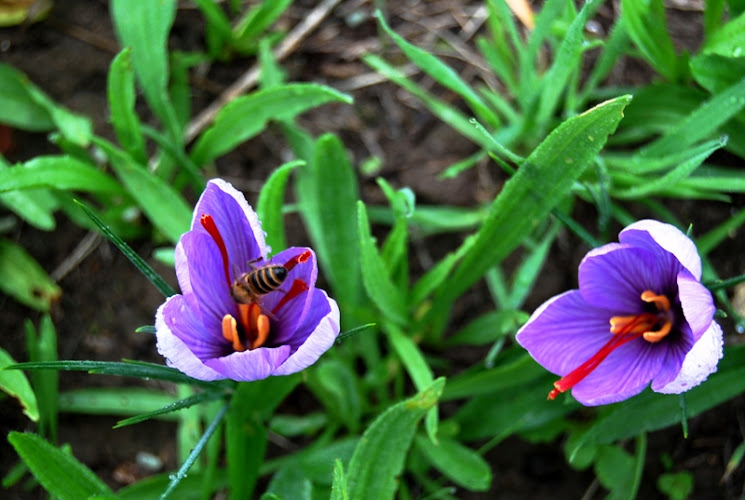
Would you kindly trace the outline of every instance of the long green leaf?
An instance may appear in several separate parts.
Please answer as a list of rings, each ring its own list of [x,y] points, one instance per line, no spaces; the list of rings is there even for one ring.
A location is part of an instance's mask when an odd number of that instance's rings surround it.
[[[579,13],[572,22],[558,49],[555,59],[551,67],[543,77],[545,83],[542,88],[537,115],[535,122],[545,129],[552,115],[561,101],[560,97],[567,87],[571,76],[577,69],[584,42],[584,29],[587,22],[601,3],[599,0],[591,0],[586,2]]]
[[[55,125],[48,111],[31,98],[27,88],[33,85],[24,74],[7,64],[0,64],[0,123],[8,124],[20,129],[40,132],[54,129]]]
[[[0,348],[0,390],[17,399],[23,408],[23,412],[34,422],[39,421],[39,410],[36,397],[27,378],[23,372],[2,369],[16,363],[6,350]]]
[[[385,317],[398,324],[404,325],[408,322],[407,307],[403,294],[392,282],[370,232],[370,228],[364,203],[359,200],[358,205],[358,229],[362,280],[368,295]]]
[[[11,432],[7,438],[37,479],[50,494],[62,500],[76,500],[85,499],[95,496],[103,496],[114,497],[113,493],[91,470],[67,453],[54,446],[37,435],[27,433]]]
[[[499,126],[500,121],[496,114],[491,110],[480,96],[449,66],[444,63],[437,57],[429,52],[409,43],[388,26],[381,11],[376,11],[376,16],[381,27],[393,40],[410,60],[418,67],[442,85],[462,97],[473,111],[478,119],[492,128]]]
[[[127,0],[112,0],[110,6],[113,23],[123,46],[131,49],[133,68],[148,103],[168,132],[172,139],[181,140],[181,127],[168,93],[169,70],[168,61],[168,36],[176,14],[176,0],[156,0],[141,2],[131,2]]]
[[[511,388],[537,380],[545,376],[545,370],[532,359],[529,355],[525,354],[495,367],[485,370],[471,371],[454,376],[450,379],[442,397],[443,401],[473,397],[479,395],[484,395]]]
[[[391,65],[381,58],[373,54],[366,54],[362,58],[366,64],[396,84],[410,92],[423,102],[432,113],[459,133],[475,143],[485,148],[489,148],[490,144],[478,133],[470,122],[470,118],[455,107],[444,101],[436,98],[420,86],[411,81],[402,70]]]
[[[57,206],[55,198],[48,190],[40,189],[30,189],[26,190],[12,191],[0,194],[0,203],[8,209],[30,224],[38,229],[49,231],[55,228],[56,224],[53,213]],[[2,166],[2,162],[0,159],[0,169],[4,169]]]
[[[114,170],[131,195],[138,203],[150,221],[174,243],[188,230],[192,216],[191,209],[184,199],[174,188],[139,164],[128,155],[101,138],[95,138],[94,142],[103,149],[109,159]]]
[[[318,218],[322,239],[319,256],[324,273],[331,283],[342,308],[358,304],[361,293],[360,272],[360,259],[358,247],[356,204],[359,198],[356,174],[341,140],[333,134],[326,134],[318,139],[311,172],[300,172],[304,175],[312,175],[318,212],[312,215]]]
[[[56,103],[37,87],[22,73],[8,65],[0,64],[0,123],[6,123],[22,129],[37,131],[46,131],[57,128],[65,138],[75,145],[84,147],[88,145],[92,134],[92,125],[89,118],[74,114]]]
[[[334,462],[333,479],[330,500],[348,500],[349,496],[346,477],[344,471],[343,463],[338,459]]]
[[[259,194],[256,209],[259,219],[262,223],[262,227],[266,232],[266,244],[276,253],[287,247],[285,235],[283,210],[285,195],[285,188],[290,175],[297,167],[305,164],[304,160],[295,160],[278,167],[265,182]]]
[[[524,162],[516,173],[505,185],[502,191],[492,204],[488,216],[477,233],[469,251],[463,258],[450,280],[450,286],[442,288],[433,309],[435,314],[446,312],[453,300],[483,276],[487,269],[499,262],[518,246],[533,229],[536,223],[545,219],[551,211],[569,192],[574,182],[601,149],[623,116],[622,111],[631,100],[631,96],[623,96],[601,104],[582,114],[568,119],[549,135]]]
[[[332,101],[352,103],[351,97],[325,86],[308,83],[293,83],[261,90],[250,95],[239,97],[222,108],[215,118],[214,122],[198,139],[191,153],[191,157],[196,165],[204,165],[261,132],[266,126],[269,120],[291,120],[297,115],[310,109]]]
[[[261,401],[255,398],[256,394],[248,383],[240,383],[237,388],[231,400],[226,420],[225,439],[228,471],[231,486],[229,499],[236,500],[251,498],[259,473],[259,467],[263,461],[268,443],[268,433],[265,424],[257,413],[253,411],[253,407]],[[250,384],[260,384],[264,381],[258,381]]]
[[[349,463],[347,478],[349,498],[353,500],[371,499],[384,500],[394,498],[396,487],[396,478],[401,474],[406,456],[414,436],[419,421],[429,409],[436,405],[446,380],[441,378],[415,396],[390,407],[373,422],[363,435]]]
[[[435,444],[430,440],[419,435],[414,439],[417,447],[431,464],[444,475],[460,486],[472,491],[485,491],[489,489],[492,477],[490,466],[479,454],[456,441],[451,439],[440,439],[439,444]]]
[[[745,107],[745,77],[716,95],[701,105],[670,131],[641,150],[640,154],[651,157],[667,155],[688,147],[700,140],[706,138]]]
[[[26,252],[24,248],[12,242],[5,240],[0,240],[0,287],[0,291],[11,296],[20,302],[28,306],[41,311],[48,311],[53,303],[59,299],[62,293],[61,289],[48,275],[35,259]]]
[[[716,54],[727,57],[741,57],[745,56],[745,11],[738,16],[728,22],[709,37],[701,51],[704,54]]]
[[[658,178],[641,180],[636,184],[626,189],[613,191],[613,196],[617,198],[624,199],[639,198],[651,195],[656,192],[674,187],[679,182],[691,175],[707,158],[717,150],[725,146],[727,141],[725,136],[718,141],[714,141],[709,147],[679,163],[676,167]]]
[[[90,361],[71,361],[63,360],[54,362],[20,363],[6,367],[6,369],[41,370],[85,371],[94,374],[100,374],[135,377],[139,378],[160,380],[177,383],[183,383],[210,388],[225,384],[204,381],[192,378],[175,369],[162,365],[132,361],[124,362]]]
[[[96,168],[84,162],[69,156],[39,156],[22,164],[12,168],[0,170],[0,193],[16,190],[24,190],[41,188],[108,193],[115,195],[123,193],[122,187],[113,179]]]
[[[142,134],[140,121],[135,111],[136,96],[134,78],[134,71],[132,64],[131,49],[125,48],[112,61],[108,75],[107,90],[111,119],[114,131],[121,146],[134,158],[141,163],[147,161],[145,149],[145,142]]]
[[[631,38],[650,64],[662,75],[668,80],[672,81],[676,80],[678,59],[671,39],[667,31],[667,25],[665,19],[665,12],[662,0],[621,0],[621,13],[626,27]]]
[[[31,380],[35,391],[40,412],[39,430],[40,434],[53,442],[57,441],[59,395],[59,374],[55,371],[36,371],[31,374]],[[41,319],[37,333],[31,321],[27,319],[25,325],[27,340],[27,348],[31,362],[53,362],[58,359],[57,334],[50,316],[46,313]]]

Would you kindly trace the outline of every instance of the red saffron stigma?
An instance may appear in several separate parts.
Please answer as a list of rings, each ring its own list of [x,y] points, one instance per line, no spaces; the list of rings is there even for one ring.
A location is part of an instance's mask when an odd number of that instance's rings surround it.
[[[311,251],[307,250],[293,257],[284,264],[285,270],[289,271],[294,268],[297,264],[305,262],[309,260],[311,256]]]
[[[657,314],[648,312],[629,316],[613,316],[610,320],[610,331],[613,335],[608,342],[586,361],[554,383],[554,388],[549,392],[547,399],[552,400],[561,393],[570,389],[583,380],[595,369],[617,348],[640,337],[651,343],[660,342],[672,329],[672,317],[670,313],[670,306],[669,299],[662,295],[657,295],[650,291],[646,291],[641,294],[642,301],[654,304],[658,310]]]
[[[290,289],[280,300],[276,305],[271,313],[276,315],[281,308],[288,302],[303,292],[309,289],[308,285],[303,280],[299,279],[295,279]]]
[[[203,214],[200,219],[200,223],[213,239],[217,245],[222,256],[224,272],[229,288],[231,284],[229,270],[227,250],[223,239],[211,215]]]

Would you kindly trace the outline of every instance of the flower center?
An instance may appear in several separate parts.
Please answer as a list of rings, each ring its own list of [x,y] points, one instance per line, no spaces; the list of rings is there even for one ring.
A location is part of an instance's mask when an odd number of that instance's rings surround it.
[[[295,279],[290,288],[281,298],[270,313],[265,314],[260,304],[260,295],[248,303],[236,302],[236,315],[226,313],[222,319],[222,335],[232,346],[235,351],[242,352],[248,349],[254,349],[265,345],[269,337],[271,326],[269,316],[275,317],[283,306],[309,288],[307,284],[301,279]],[[203,214],[200,219],[200,223],[216,243],[222,258],[224,275],[229,288],[233,286],[230,278],[228,253],[223,239],[211,215]],[[311,256],[311,252],[306,250],[289,259],[282,267],[288,272],[294,268],[297,264],[306,262]]]
[[[667,336],[672,329],[673,323],[670,301],[666,296],[648,290],[641,293],[641,299],[646,303],[654,305],[656,311],[624,316],[613,316],[610,320],[610,331],[614,336],[591,357],[577,368],[554,383],[554,388],[548,395],[548,399],[553,400],[558,394],[568,390],[580,382],[586,377],[612,352],[617,348],[640,337],[651,343],[657,343]]]

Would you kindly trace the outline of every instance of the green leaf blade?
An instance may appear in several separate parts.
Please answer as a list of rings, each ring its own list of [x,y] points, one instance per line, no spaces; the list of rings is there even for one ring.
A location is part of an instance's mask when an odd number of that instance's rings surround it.
[[[445,383],[445,379],[439,378],[429,387],[410,399],[401,402],[389,408],[375,420],[365,432],[350,461],[348,468],[347,481],[350,500],[360,500],[374,498],[380,500],[394,499],[396,487],[396,478],[402,471],[407,452],[414,437],[418,423],[427,412],[436,405]]]
[[[351,97],[325,86],[316,84],[294,83],[274,87],[257,91],[250,95],[239,97],[222,108],[215,118],[214,122],[198,139],[190,155],[196,165],[205,165],[224,153],[261,132],[266,126],[269,120],[283,121],[292,119],[299,114],[310,109],[332,101],[351,103]]]
[[[439,301],[433,309],[438,310],[437,306],[445,307],[485,274],[487,270],[505,257],[520,244],[538,222],[544,220],[550,212],[569,192],[574,182],[602,148],[610,134],[615,130],[623,115],[623,110],[631,100],[631,96],[623,96],[603,103],[580,115],[568,119],[549,135],[524,162],[516,173],[505,185],[502,191],[492,204],[488,215],[477,233],[470,249],[461,261],[450,280],[451,285],[440,292]]]
[[[140,2],[131,2],[127,0],[112,0],[110,7],[114,25],[123,46],[131,48],[132,62],[136,75],[148,103],[168,132],[172,139],[181,141],[181,128],[174,108],[168,94],[169,69],[168,60],[168,36],[175,17],[177,4],[176,0],[163,0]]]
[[[0,389],[9,395],[17,399],[23,408],[23,411],[29,419],[35,422],[39,420],[39,409],[37,403],[37,399],[25,374],[18,371],[4,370],[2,369],[16,363],[6,350],[0,348]]]
[[[36,435],[27,433],[11,432],[7,438],[35,476],[48,492],[62,500],[77,500],[84,499],[94,496],[103,496],[114,497],[114,493],[88,468],[73,457]]]

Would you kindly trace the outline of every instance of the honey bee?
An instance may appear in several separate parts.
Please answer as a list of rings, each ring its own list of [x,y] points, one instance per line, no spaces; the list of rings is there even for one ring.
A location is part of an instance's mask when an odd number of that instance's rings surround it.
[[[258,302],[261,297],[279,288],[284,282],[289,271],[282,265],[274,265],[268,264],[251,270],[240,275],[233,283],[231,287],[231,296],[236,302],[246,304]]]

